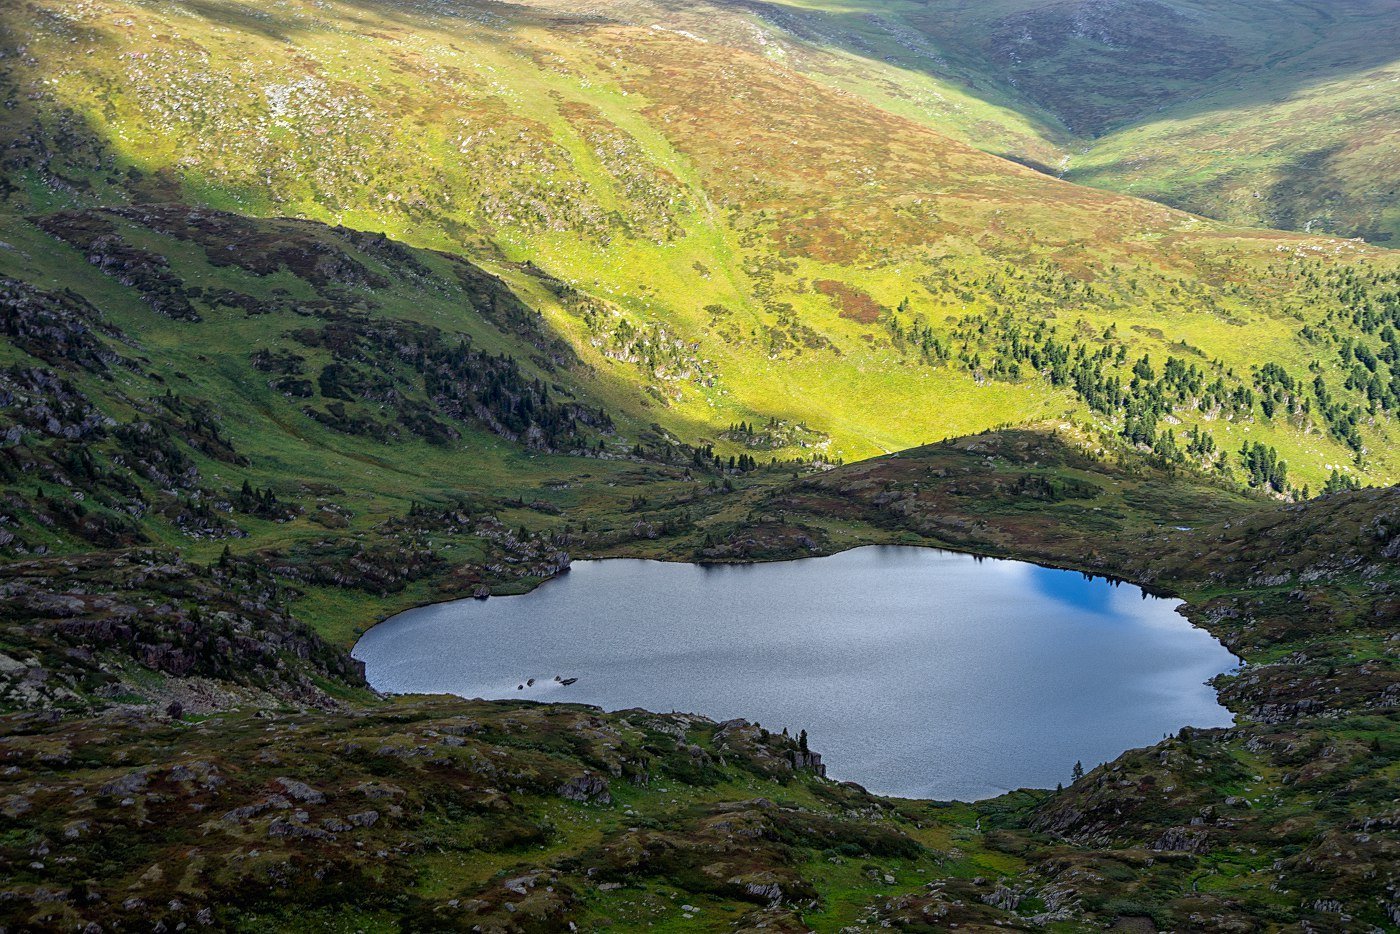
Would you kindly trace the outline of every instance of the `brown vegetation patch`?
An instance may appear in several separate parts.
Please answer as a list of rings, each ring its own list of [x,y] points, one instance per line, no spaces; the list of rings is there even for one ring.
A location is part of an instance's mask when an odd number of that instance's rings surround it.
[[[832,299],[837,304],[840,316],[864,324],[871,324],[879,319],[884,309],[865,292],[835,280],[819,280],[814,284],[818,291]]]

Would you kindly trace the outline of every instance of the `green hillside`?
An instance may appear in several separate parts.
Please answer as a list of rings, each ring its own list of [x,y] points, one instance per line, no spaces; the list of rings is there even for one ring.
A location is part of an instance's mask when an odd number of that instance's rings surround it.
[[[212,557],[230,542],[240,550],[273,549],[331,582],[366,552],[385,565],[369,592],[394,593],[452,563],[475,562],[478,570],[456,582],[463,589],[554,574],[563,558],[559,548],[503,526],[440,554],[404,551],[400,520],[415,504],[457,509],[468,527],[487,515],[548,523],[565,508],[611,515],[625,510],[634,486],[681,483],[693,468],[710,479],[720,475],[714,455],[684,446],[643,419],[649,398],[634,386],[614,384],[588,366],[503,281],[454,256],[409,250],[385,238],[307,222],[264,222],[178,206],[62,213],[6,224],[0,269],[4,343],[0,345],[0,392],[7,429],[0,476],[7,498],[3,547],[12,555],[158,544]],[[490,557],[510,567],[496,575],[480,570]]]
[[[220,2],[191,8],[34,6],[9,26],[26,43],[11,76],[11,205],[29,213],[80,204],[183,200],[248,214],[309,217],[469,256],[505,278],[618,394],[628,382],[644,389],[652,419],[692,444],[714,442],[739,422],[788,426],[752,443],[758,452],[851,459],[1006,423],[1072,416],[1206,468],[1244,473],[1256,445],[1288,463],[1287,483],[1318,489],[1335,468],[1377,482],[1395,478],[1393,345],[1395,257],[1350,243],[1227,228],[1148,203],[1067,184],[969,147],[839,87],[839,75],[819,82],[767,55],[650,21],[533,7],[287,4],[269,12]]]
[[[1396,184],[1400,125],[1394,108],[1400,82],[1399,60],[1353,74],[1317,77],[1284,94],[1264,95],[1259,88],[1226,88],[1166,112],[1150,121],[1112,133],[1072,159],[1066,178],[1155,199],[1230,222],[1355,236],[1392,246],[1400,230],[1400,190]],[[1395,30],[1393,15],[1383,26]]]

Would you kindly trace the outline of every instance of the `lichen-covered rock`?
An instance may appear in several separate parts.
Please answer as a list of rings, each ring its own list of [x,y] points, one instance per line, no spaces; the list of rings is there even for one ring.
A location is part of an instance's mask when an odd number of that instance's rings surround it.
[[[612,803],[612,798],[607,781],[596,775],[587,773],[570,778],[558,787],[558,794],[570,800],[607,805]]]

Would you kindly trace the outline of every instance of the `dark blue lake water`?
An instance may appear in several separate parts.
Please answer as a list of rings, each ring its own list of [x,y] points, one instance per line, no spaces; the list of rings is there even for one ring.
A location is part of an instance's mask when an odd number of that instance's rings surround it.
[[[1087,768],[1187,726],[1226,726],[1233,721],[1205,680],[1238,664],[1224,646],[1174,612],[1180,601],[1146,597],[1139,588],[1015,561],[987,560],[922,548],[866,547],[829,557],[757,565],[713,567],[635,560],[577,562],[568,574],[522,596],[450,602],[401,613],[367,632],[353,650],[381,691],[588,703],[612,710],[636,707],[754,720],[775,731],[805,729],[835,778],[858,781],[876,793],[973,801],[1019,787],[1054,787],[1080,759]],[[564,687],[554,677],[578,679]]]

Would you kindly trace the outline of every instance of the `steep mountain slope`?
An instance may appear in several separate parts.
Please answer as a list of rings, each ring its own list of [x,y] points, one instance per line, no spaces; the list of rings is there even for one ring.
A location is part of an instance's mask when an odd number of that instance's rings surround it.
[[[601,379],[503,281],[456,257],[407,249],[382,237],[304,222],[266,222],[172,205],[63,213],[7,223],[0,258],[0,489],[0,552],[10,556],[171,543],[208,558],[228,544],[279,552],[282,571],[315,586],[349,580],[370,596],[397,593],[452,564],[460,568],[452,586],[465,590],[554,573],[566,559],[557,544],[501,525],[519,516],[537,519],[573,507],[584,518],[623,511],[637,484],[694,487],[686,472],[721,476],[710,454],[684,448],[642,419],[648,399],[638,388]],[[417,503],[445,513],[402,523]],[[614,534],[615,521],[596,522],[595,535]]]
[[[1245,471],[1256,445],[1278,453],[1297,485],[1319,486],[1338,465],[1377,480],[1395,477],[1393,333],[1395,257],[1336,241],[1231,230],[1145,202],[1073,186],[986,154],[764,55],[652,21],[629,7],[584,13],[553,8],[395,3],[284,6],[262,11],[227,2],[169,8],[117,3],[78,8],[35,3],[8,22],[24,53],[10,61],[11,203],[27,211],[84,203],[180,198],[257,214],[299,215],[379,230],[415,244],[468,252],[529,294],[528,262],[560,282],[538,303],[552,329],[614,380],[645,386],[660,424],[694,444],[714,439],[737,423],[782,423],[781,432],[735,443],[856,457],[1001,423],[1075,413],[1173,458],[1203,429],[1212,435],[1191,457]]]

